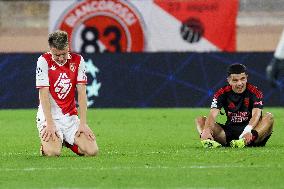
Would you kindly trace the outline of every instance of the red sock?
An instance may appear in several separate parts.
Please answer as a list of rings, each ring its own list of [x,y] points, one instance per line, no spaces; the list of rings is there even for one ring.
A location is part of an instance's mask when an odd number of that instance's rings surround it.
[[[85,155],[81,153],[79,151],[78,145],[75,144],[71,145],[69,143],[65,142],[65,146],[70,149],[75,153],[80,156],[81,156]]]

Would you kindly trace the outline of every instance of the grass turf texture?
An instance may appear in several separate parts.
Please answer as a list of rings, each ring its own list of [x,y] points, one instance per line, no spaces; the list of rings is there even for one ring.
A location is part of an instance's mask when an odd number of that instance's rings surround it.
[[[35,123],[36,110],[0,110],[0,188],[81,188],[172,188],[284,188],[283,176],[284,172],[284,127],[283,108],[266,108],[265,111],[271,111],[275,116],[275,130],[266,147],[258,148],[233,149],[229,148],[207,149],[202,149],[194,124],[194,117],[208,114],[208,109],[109,109],[89,110],[88,115],[89,124],[96,134],[100,152],[99,157],[81,157],[77,156],[67,149],[63,149],[61,157],[49,158],[39,156],[39,140]],[[221,122],[226,116],[221,116]]]

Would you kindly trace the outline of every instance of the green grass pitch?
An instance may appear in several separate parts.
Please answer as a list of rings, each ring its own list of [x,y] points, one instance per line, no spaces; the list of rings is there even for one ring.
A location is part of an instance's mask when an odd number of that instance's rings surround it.
[[[229,148],[211,149],[202,149],[194,124],[194,118],[199,115],[207,115],[208,109],[197,108],[199,109],[105,109],[89,110],[88,114],[89,126],[96,132],[100,153],[98,157],[78,157],[67,149],[63,149],[61,157],[49,158],[39,156],[39,140],[35,122],[36,110],[0,110],[0,189],[17,188],[23,189],[28,188],[81,189],[79,188],[92,189],[108,188],[137,189],[157,188],[166,189],[172,188],[179,189],[194,188],[198,189],[211,188],[217,189],[228,188],[248,188],[252,189],[284,188],[284,109],[278,108],[267,108],[263,110],[273,112],[275,119],[274,133],[264,148],[255,148],[233,149]],[[225,120],[223,115],[220,120]]]

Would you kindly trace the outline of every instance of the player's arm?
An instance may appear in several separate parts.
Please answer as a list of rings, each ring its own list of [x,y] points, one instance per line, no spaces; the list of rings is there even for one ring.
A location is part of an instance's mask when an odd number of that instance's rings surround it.
[[[249,125],[253,126],[252,127],[252,129],[257,125],[260,120],[261,115],[262,113],[262,109],[258,108],[253,108],[252,111],[252,116],[249,122]]]
[[[55,133],[56,131],[52,116],[51,111],[51,105],[49,99],[49,88],[47,87],[43,87],[39,89],[39,95],[40,101],[44,114],[46,121],[46,126],[43,130],[41,134],[42,140],[48,142],[51,137],[54,141],[56,139],[56,135]]]
[[[256,126],[260,120],[261,115],[262,113],[262,109],[258,108],[253,108],[252,111],[252,116],[250,120],[248,125],[245,127],[243,131],[239,137],[240,138],[244,138],[246,142],[246,144],[249,144],[251,142],[252,138],[252,134],[251,132],[254,127],[256,127]]]
[[[212,132],[213,128],[215,125],[217,117],[220,111],[220,110],[216,108],[212,108],[210,111],[208,116],[206,120],[204,128],[201,134],[201,138],[202,140],[211,139],[213,140]]]
[[[46,60],[45,60],[42,56],[38,58],[36,72],[36,86],[39,90],[39,95],[40,103],[42,107],[44,115],[46,120],[46,124],[45,128],[41,131],[41,136],[43,141],[48,142],[51,137],[54,141],[56,139],[55,128],[51,113],[51,105],[49,99],[49,84],[48,69],[48,65]]]
[[[87,122],[87,102],[86,85],[84,84],[79,84],[77,85],[78,97],[79,111],[80,119],[80,123],[79,128],[76,134],[76,136],[78,136],[79,137],[81,133],[84,133],[87,137],[87,138],[92,141],[96,138],[95,137],[91,129],[88,127]]]
[[[82,84],[78,84],[77,86],[78,96],[79,112],[80,118],[80,124],[82,125],[86,125],[87,123],[86,116],[87,118],[86,112],[87,114],[87,100],[86,89],[86,85]]]

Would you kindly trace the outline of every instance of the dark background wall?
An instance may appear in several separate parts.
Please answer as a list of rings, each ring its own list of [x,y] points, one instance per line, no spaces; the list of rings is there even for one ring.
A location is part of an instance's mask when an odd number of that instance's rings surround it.
[[[284,106],[284,100],[282,92],[282,87],[275,89],[270,87],[265,75],[265,69],[273,55],[272,51],[265,53],[146,53],[112,54],[101,54],[83,55],[87,63],[88,73],[88,83],[89,101],[95,101],[90,105],[101,108],[110,107],[208,107],[210,103],[215,90],[226,84],[226,69],[228,65],[237,62],[247,65],[249,76],[249,81],[259,87],[264,93],[264,102],[266,106]],[[38,95],[35,86],[35,71],[37,59],[41,53],[5,53],[0,55],[0,108],[35,108],[38,104]]]

